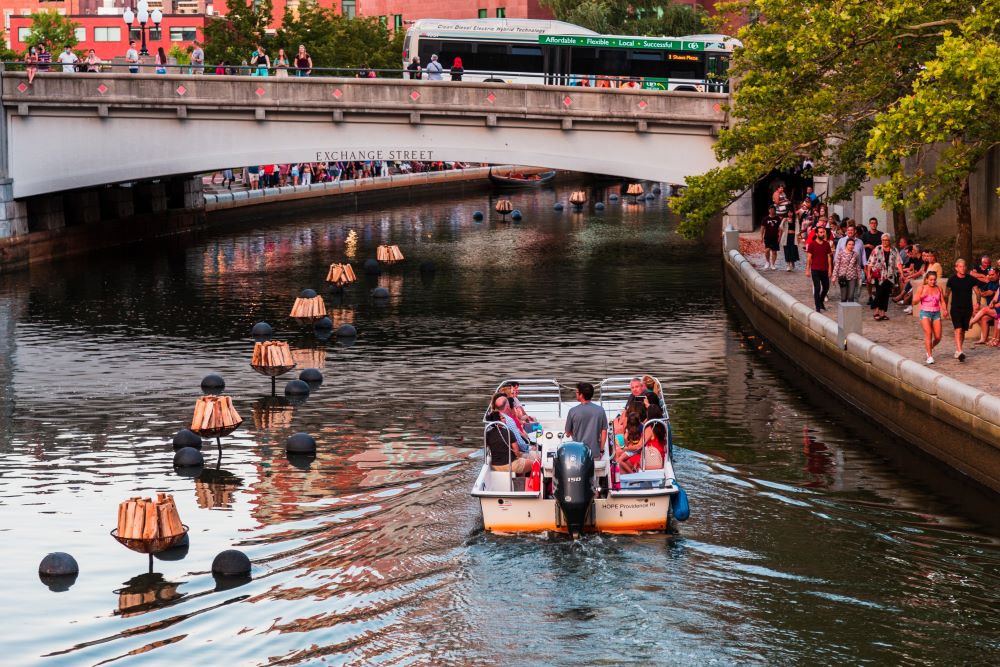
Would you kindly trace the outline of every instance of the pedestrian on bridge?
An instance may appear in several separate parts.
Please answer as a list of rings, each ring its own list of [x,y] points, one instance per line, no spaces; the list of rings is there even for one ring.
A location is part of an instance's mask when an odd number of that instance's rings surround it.
[[[420,61],[419,56],[414,56],[411,61],[411,63],[407,66],[407,70],[409,74],[410,79],[418,80],[422,78],[422,71],[420,65]]]
[[[130,40],[128,49],[125,56],[126,61],[128,64],[128,71],[132,74],[137,74],[139,71],[139,54],[135,47],[135,40]]]
[[[191,53],[191,74],[196,75],[204,74],[205,53],[199,42],[194,42],[194,48]]]
[[[252,66],[251,76],[255,76],[268,77],[270,66],[270,60],[264,48],[258,44],[257,48],[251,55],[250,65]]]
[[[295,58],[295,75],[299,77],[307,77],[311,75],[311,71],[313,67],[313,61],[311,57],[307,52],[304,45],[300,44]]]
[[[462,81],[464,70],[462,61],[460,57],[456,57],[450,69],[450,75],[452,81]]]
[[[158,48],[155,60],[155,66],[156,64],[155,73],[158,74],[166,74],[167,72],[166,66],[167,62],[167,56],[162,46]]]
[[[38,57],[36,47],[31,47],[28,51],[25,56],[26,69],[28,78],[28,83],[32,84],[38,70],[37,64],[38,62]]]
[[[428,80],[440,81],[443,80],[443,67],[439,62],[437,54],[431,54],[431,61],[425,69],[428,75]]]
[[[79,62],[79,57],[74,53],[73,53],[70,45],[66,45],[63,52],[59,55],[58,60],[62,65],[64,73],[74,73],[76,70],[76,63]]]

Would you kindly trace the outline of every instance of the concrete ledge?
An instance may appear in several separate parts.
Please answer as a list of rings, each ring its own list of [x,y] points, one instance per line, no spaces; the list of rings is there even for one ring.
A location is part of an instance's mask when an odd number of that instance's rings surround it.
[[[866,363],[871,363],[871,350],[877,346],[875,343],[860,335],[851,333],[847,337],[847,350],[850,354],[859,358]]]
[[[238,191],[232,193],[232,197],[234,201],[242,200],[246,200],[250,198],[248,191]]]
[[[875,346],[870,351],[870,363],[877,369],[889,375],[894,378],[899,378],[899,366],[906,358],[893,351],[880,346]]]
[[[933,396],[937,394],[937,384],[938,380],[942,375],[926,366],[911,360],[904,360],[899,367],[900,378],[905,382],[929,396]]]
[[[978,399],[982,396],[983,392],[950,377],[938,374],[936,386],[936,392],[939,399],[970,413],[976,412]]]
[[[279,193],[284,194],[291,194],[296,191],[296,187],[293,185],[289,185],[287,186],[280,186],[278,189]]]
[[[268,197],[273,197],[279,195],[279,188],[271,187],[263,189],[263,196]]]

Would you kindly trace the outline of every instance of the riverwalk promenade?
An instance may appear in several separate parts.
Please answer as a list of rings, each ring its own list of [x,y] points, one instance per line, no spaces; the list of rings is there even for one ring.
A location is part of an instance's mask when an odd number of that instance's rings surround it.
[[[934,350],[935,363],[932,368],[957,380],[995,396],[1000,396],[1000,375],[994,371],[1000,361],[1000,349],[976,344],[978,329],[967,335],[963,349],[967,358],[963,363],[954,358],[954,331],[951,320],[943,320],[942,341]],[[860,301],[863,308],[862,335],[874,343],[891,349],[907,359],[923,364],[926,358],[923,331],[917,317],[903,313],[903,307],[890,302],[889,321],[873,321],[872,311],[867,305],[867,289],[862,287]],[[789,293],[806,306],[813,304],[811,279],[805,274],[804,261],[798,262],[796,271],[788,272],[780,252],[776,271],[766,270],[762,244],[758,233],[741,235],[741,252],[767,280]],[[820,314],[836,322],[840,291],[832,280],[826,311]]]
[[[956,472],[1000,494],[1000,398],[989,358],[1000,351],[967,343],[965,363],[954,359],[950,322],[946,322],[934,365],[926,366],[918,320],[903,313],[901,307],[892,306],[888,322],[873,322],[869,309],[862,304],[861,332],[837,321],[837,292],[832,293],[827,312],[818,314],[812,305],[811,282],[806,279],[803,266],[790,273],[779,259],[778,270],[765,270],[760,238],[726,230],[723,261],[725,295],[774,349],[794,363],[807,379],[864,413],[873,427],[883,428],[942,462],[941,472]]]

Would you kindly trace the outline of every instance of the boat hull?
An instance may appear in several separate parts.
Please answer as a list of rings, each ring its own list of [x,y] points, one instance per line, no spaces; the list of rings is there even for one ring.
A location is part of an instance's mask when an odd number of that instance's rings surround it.
[[[586,528],[587,532],[632,533],[667,530],[670,505],[670,495],[659,495],[651,497],[616,497],[595,499]],[[484,527],[487,531],[502,533],[553,531],[558,532],[568,532],[557,504],[554,499],[481,497],[481,503]]]

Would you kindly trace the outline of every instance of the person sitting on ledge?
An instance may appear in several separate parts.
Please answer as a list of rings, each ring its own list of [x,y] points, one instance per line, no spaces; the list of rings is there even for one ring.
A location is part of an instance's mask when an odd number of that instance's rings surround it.
[[[485,436],[486,445],[490,453],[490,461],[491,469],[495,471],[512,471],[516,474],[522,475],[531,473],[532,462],[539,459],[538,453],[529,451],[521,446],[516,438],[516,432],[505,426],[502,414],[492,411],[486,418],[488,425]]]

